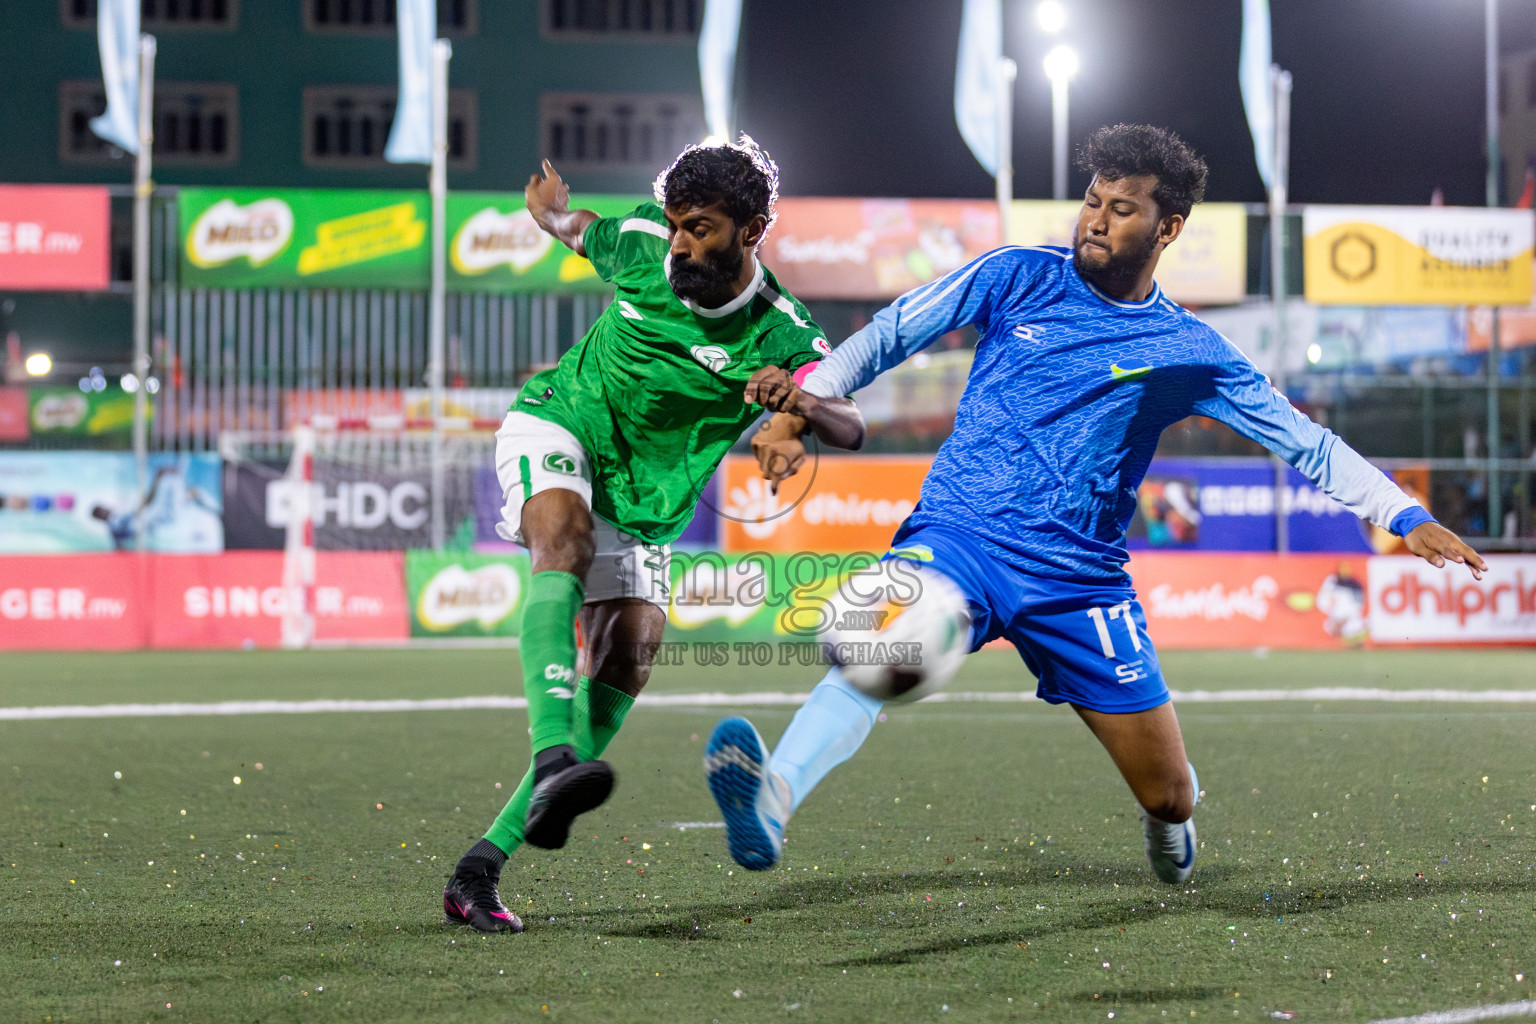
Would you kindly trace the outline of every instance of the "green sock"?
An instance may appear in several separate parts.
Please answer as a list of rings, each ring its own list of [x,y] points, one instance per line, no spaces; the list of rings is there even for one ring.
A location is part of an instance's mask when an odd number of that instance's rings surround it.
[[[576,694],[573,721],[577,755],[582,761],[600,758],[617,732],[636,701],[634,696],[583,676]]]
[[[579,683],[573,703],[576,755],[583,761],[599,758],[619,729],[635,699],[623,692],[583,677]],[[531,765],[514,793],[484,837],[510,856],[523,842],[522,832],[528,804],[534,784],[534,772]]]
[[[575,621],[583,600],[582,581],[572,574],[556,571],[533,573],[521,624],[520,651],[530,724],[531,747],[534,754],[553,746],[573,743],[573,699],[577,679],[574,668],[576,661]]]

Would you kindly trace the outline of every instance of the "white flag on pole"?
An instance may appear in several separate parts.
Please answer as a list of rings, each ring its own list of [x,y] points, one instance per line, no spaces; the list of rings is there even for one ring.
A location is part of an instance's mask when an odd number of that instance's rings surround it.
[[[698,56],[706,129],[709,135],[724,141],[731,141],[733,89],[741,12],[741,0],[707,0],[698,45]]]
[[[99,0],[97,17],[99,46],[107,104],[105,113],[92,119],[89,126],[96,135],[128,153],[138,154],[138,117],[140,0]]]
[[[397,0],[397,18],[399,61],[399,82],[396,114],[385,151],[386,161],[397,163],[431,164],[433,145],[431,87],[432,45],[437,23],[435,0]]]
[[[955,85],[955,116],[960,133],[979,163],[992,175],[996,175],[998,166],[997,107],[997,75],[1002,52],[1002,23],[1001,0],[964,0]]]
[[[1275,130],[1273,89],[1271,81],[1272,54],[1269,0],[1243,0],[1243,20],[1240,50],[1239,79],[1241,93],[1254,144],[1255,157],[1261,178],[1267,188],[1272,187],[1274,172],[1274,138]]]

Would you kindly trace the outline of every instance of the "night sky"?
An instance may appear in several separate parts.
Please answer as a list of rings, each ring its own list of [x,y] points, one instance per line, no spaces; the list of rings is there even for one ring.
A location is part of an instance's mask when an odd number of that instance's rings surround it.
[[[738,121],[779,160],[785,195],[986,197],[992,194],[992,180],[973,159],[955,127],[952,100],[961,0],[746,0],[743,21]],[[1422,204],[1441,186],[1450,205],[1484,204],[1484,25],[1482,0],[1272,0],[1275,61],[1294,73],[1291,197],[1294,202]],[[1264,199],[1237,82],[1241,0],[1067,0],[1071,23],[1060,38],[1077,48],[1084,68],[1071,86],[1071,135],[1074,146],[1093,128],[1119,120],[1171,126],[1205,156],[1211,169],[1207,199],[1256,202]],[[1050,99],[1040,60],[1053,43],[1034,24],[1034,0],[1005,0],[1005,52],[1019,63],[1014,130],[1016,197],[1050,197]],[[1526,0],[1501,0],[1501,52],[1536,48],[1536,5]],[[1074,170],[1068,194],[1079,195],[1087,178]]]

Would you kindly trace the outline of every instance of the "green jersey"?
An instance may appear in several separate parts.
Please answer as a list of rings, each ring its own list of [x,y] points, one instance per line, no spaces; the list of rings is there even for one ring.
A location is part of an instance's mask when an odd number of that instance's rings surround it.
[[[598,219],[587,227],[583,240],[587,255],[601,277],[615,286],[615,299],[579,343],[552,368],[533,376],[519,393],[514,409],[561,425],[582,443],[593,465],[593,513],[649,543],[671,543],[688,524],[701,493],[727,451],[763,411],[743,401],[745,384],[755,371],[772,364],[793,372],[831,352],[823,334],[803,305],[783,290],[759,261],[753,281],[733,302],[710,310],[676,296],[666,276],[670,232],[660,206],[650,202],[622,217]]]

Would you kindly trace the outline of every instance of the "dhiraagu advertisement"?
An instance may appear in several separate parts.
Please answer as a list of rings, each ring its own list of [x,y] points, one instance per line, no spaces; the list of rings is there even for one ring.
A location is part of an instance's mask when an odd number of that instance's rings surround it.
[[[430,204],[427,192],[414,190],[186,189],[179,191],[178,214],[184,231],[181,267],[182,283],[198,287],[223,288],[279,287],[427,289],[430,275]],[[607,289],[588,262],[536,226],[520,193],[450,192],[446,203],[447,287],[456,291],[523,292],[599,292]],[[645,200],[637,196],[573,196],[571,207],[592,209],[605,216],[623,215]]]
[[[1303,214],[1306,298],[1316,304],[1375,305],[1529,305],[1532,299],[1532,253],[1536,222],[1530,210],[1468,208],[1461,207],[1307,206]]]

